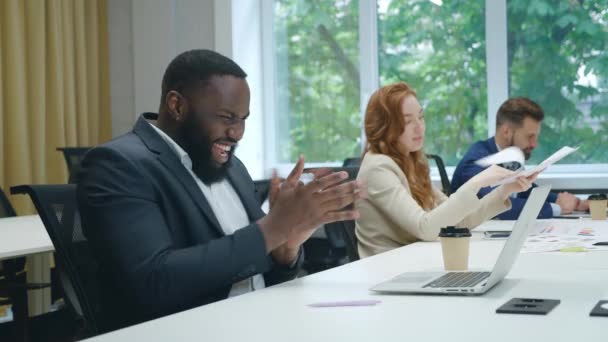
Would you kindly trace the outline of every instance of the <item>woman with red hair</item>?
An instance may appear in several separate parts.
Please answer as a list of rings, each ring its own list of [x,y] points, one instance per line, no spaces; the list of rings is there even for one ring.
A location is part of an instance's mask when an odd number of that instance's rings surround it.
[[[360,215],[356,223],[359,253],[362,258],[383,252],[421,240],[428,241],[436,239],[441,227],[452,226],[472,228],[510,208],[509,196],[513,193],[527,190],[537,176],[521,177],[516,182],[498,187],[490,194],[480,199],[476,195],[480,188],[492,185],[514,172],[498,166],[492,166],[472,178],[448,198],[431,184],[427,159],[423,150],[425,131],[424,115],[414,90],[405,83],[401,82],[382,87],[371,96],[365,114],[365,130],[367,141],[359,173],[357,178],[367,183],[368,197],[356,203]]]

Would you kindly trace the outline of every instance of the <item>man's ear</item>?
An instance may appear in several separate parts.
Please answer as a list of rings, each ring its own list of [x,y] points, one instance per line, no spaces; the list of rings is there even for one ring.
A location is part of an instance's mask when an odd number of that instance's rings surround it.
[[[185,118],[188,112],[188,105],[186,100],[182,94],[174,90],[170,90],[167,94],[165,98],[165,102],[167,107],[168,112],[175,122],[182,122]]]
[[[502,124],[502,125],[498,127],[497,134],[499,134],[504,138],[508,140],[510,140],[513,133],[514,132],[512,128],[509,124]]]

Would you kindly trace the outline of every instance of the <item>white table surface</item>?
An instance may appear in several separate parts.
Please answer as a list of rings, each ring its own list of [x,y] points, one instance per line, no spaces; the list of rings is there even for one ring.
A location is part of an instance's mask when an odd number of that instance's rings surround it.
[[[608,233],[608,220],[593,220],[589,217],[577,217],[571,219],[561,218],[539,219],[536,220],[535,225],[530,232],[531,235],[537,233],[548,224],[554,224],[560,227],[568,227],[573,228],[585,226],[586,227],[591,227],[602,235],[597,238],[604,238]],[[512,231],[516,221],[514,220],[489,220],[474,229],[473,231],[481,233],[487,231]]]
[[[5,218],[0,218],[0,259],[10,258],[22,256],[30,254],[53,251],[54,247],[38,214],[37,215],[21,216]]]
[[[442,268],[440,245],[436,242],[415,244],[256,292],[218,302],[93,338],[91,341],[265,341],[470,341],[595,341],[606,340],[608,333],[608,317],[590,317],[589,312],[599,299],[608,299],[608,251],[577,253],[534,253],[522,254],[506,279],[482,296],[378,295],[368,291],[371,286],[406,271],[437,270]],[[562,300],[560,304],[546,316],[496,314],[495,310],[512,297],[530,297]],[[475,269],[492,267],[505,240],[482,240],[477,232],[471,242],[470,268]],[[356,307],[310,308],[307,304],[318,302],[358,300],[377,299],[383,301],[376,306]]]
[[[50,274],[51,252],[55,250],[47,232],[38,214],[29,216],[23,216],[4,218],[0,218],[0,260],[4,259],[27,256],[27,281],[33,283],[50,283]],[[51,291],[49,287],[44,289],[28,291],[28,306],[30,316],[35,316],[43,313],[48,312],[51,302]]]

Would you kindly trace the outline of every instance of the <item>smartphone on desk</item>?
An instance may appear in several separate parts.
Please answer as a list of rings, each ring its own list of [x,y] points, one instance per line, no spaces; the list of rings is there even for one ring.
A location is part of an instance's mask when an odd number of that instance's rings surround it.
[[[484,234],[484,238],[487,239],[506,239],[510,236],[511,232],[512,231],[491,230],[493,231],[485,231]]]

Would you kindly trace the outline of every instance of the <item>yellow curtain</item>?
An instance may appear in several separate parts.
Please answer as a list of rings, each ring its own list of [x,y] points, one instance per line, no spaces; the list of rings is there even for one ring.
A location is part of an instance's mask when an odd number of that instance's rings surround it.
[[[0,0],[0,132],[2,144],[0,151],[0,184],[7,194],[10,186],[21,184],[41,184],[66,183],[68,176],[66,166],[62,154],[55,148],[67,146],[92,146],[108,139],[111,135],[110,116],[108,43],[106,0]],[[34,213],[28,197],[19,195],[11,198],[19,214]]]

